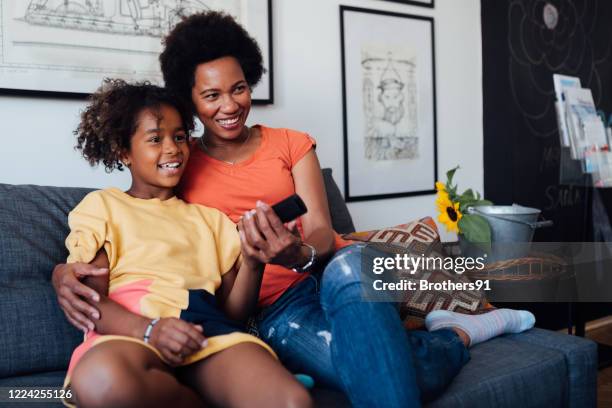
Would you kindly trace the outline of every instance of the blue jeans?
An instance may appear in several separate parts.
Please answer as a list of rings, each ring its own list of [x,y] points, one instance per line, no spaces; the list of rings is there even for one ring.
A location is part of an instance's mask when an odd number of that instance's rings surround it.
[[[385,256],[370,247],[353,245],[338,252],[327,265],[320,278],[311,276],[286,292],[273,304],[263,309],[258,319],[259,335],[276,351],[284,365],[293,372],[311,375],[318,384],[343,390],[355,407],[416,407],[440,394],[469,359],[469,352],[454,331],[446,329],[430,332],[404,329],[395,306],[391,303],[363,301],[360,274],[363,256]]]

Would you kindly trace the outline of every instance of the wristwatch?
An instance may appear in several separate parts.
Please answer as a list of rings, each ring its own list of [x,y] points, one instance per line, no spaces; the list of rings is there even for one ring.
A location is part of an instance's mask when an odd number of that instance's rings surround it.
[[[300,273],[306,272],[314,264],[317,252],[315,247],[307,243],[302,242],[301,245],[309,248],[311,252],[310,257],[308,261],[305,265],[301,266],[294,267],[291,269],[295,272]]]

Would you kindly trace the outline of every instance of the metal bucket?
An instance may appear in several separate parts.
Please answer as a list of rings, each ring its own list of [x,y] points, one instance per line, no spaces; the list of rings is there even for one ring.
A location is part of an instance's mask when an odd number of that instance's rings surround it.
[[[538,209],[513,204],[512,206],[487,206],[469,207],[468,213],[481,215],[488,221],[491,228],[491,237],[492,243],[501,242],[531,242],[536,228],[552,226],[553,221],[538,221],[541,211]]]
[[[468,208],[468,213],[480,215],[487,220],[491,228],[491,247],[490,251],[486,251],[489,263],[501,260],[521,258],[527,256],[529,252],[531,242],[536,228],[552,226],[553,221],[537,221],[541,213],[539,209],[531,208],[514,204],[511,206],[480,206]],[[468,253],[474,253],[473,245],[468,244],[469,248],[465,247],[465,239],[462,245]],[[479,252],[483,252],[482,247]]]

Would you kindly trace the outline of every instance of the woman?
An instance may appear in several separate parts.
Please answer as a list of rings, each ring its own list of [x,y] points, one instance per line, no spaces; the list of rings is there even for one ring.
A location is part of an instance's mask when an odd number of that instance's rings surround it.
[[[255,41],[229,16],[214,12],[192,15],[176,26],[166,39],[160,60],[166,86],[188,102],[206,129],[204,135],[192,145],[192,158],[181,185],[184,200],[218,208],[238,224],[245,251],[267,264],[260,293],[258,323],[260,335],[276,352],[289,369],[310,374],[318,383],[343,390],[356,407],[414,407],[440,393],[469,359],[468,346],[504,332],[522,331],[533,325],[533,317],[524,312],[500,310],[479,316],[461,316],[446,312],[429,314],[427,322],[434,332],[405,331],[393,304],[362,301],[360,278],[362,259],[382,255],[362,245],[352,245],[334,252],[340,243],[332,229],[314,140],[304,133],[261,126],[246,127],[246,122],[251,105],[251,88],[257,84],[263,72],[261,53]],[[95,295],[77,281],[76,277],[107,272],[83,265],[57,266],[53,278],[60,302],[69,320],[79,328],[91,328],[96,318]],[[309,210],[297,223],[284,226],[268,206],[293,193],[300,194]],[[91,304],[81,301],[76,295],[91,299]]]

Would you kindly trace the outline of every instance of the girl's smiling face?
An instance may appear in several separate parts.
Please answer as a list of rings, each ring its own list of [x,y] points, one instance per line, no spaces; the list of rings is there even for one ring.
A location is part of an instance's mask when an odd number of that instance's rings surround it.
[[[121,160],[129,167],[132,177],[132,185],[128,191],[129,194],[135,197],[144,199],[157,198],[164,200],[174,196],[174,188],[180,180],[189,157],[188,137],[180,115],[174,107],[162,103],[157,109],[151,108],[145,108],[137,116],[137,129],[131,137],[129,150],[124,153]]]
[[[235,140],[242,134],[245,123],[251,107],[251,92],[244,75],[242,68],[236,58],[228,56],[204,63],[197,66],[194,73],[194,85],[192,89],[192,100],[198,117],[205,127],[207,137],[214,137],[224,140]]]

